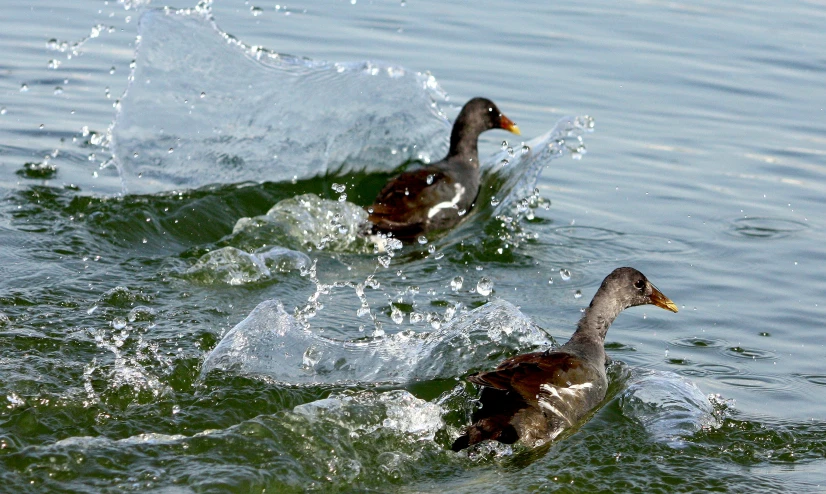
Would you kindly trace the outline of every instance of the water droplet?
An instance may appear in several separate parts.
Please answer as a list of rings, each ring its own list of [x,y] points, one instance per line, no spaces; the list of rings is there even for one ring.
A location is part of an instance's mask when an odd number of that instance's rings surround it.
[[[521,151],[523,155],[526,154],[530,152],[530,147],[527,145],[523,145],[521,149]]]
[[[114,74],[116,71],[116,67],[112,66],[109,71],[110,75]]]
[[[168,153],[171,154],[174,152],[174,148],[170,147],[168,150]]]
[[[48,68],[51,69],[55,70],[55,69],[59,68],[59,67],[61,63],[59,60],[51,59],[53,60],[49,60],[48,64]]]
[[[581,290],[576,290],[574,296],[577,300],[578,299],[582,297],[582,293]]]
[[[395,324],[400,325],[403,321],[404,315],[400,309],[395,306],[391,304],[391,318]]]
[[[508,146],[506,150],[507,154],[511,157],[515,156],[514,155],[514,151],[512,147]]]
[[[205,92],[201,92],[200,94],[200,98],[203,98],[201,99],[205,98],[206,94]]]
[[[431,312],[427,314],[426,318],[427,322],[431,325],[432,328],[438,330],[441,326],[441,321],[437,313],[433,312]]]
[[[445,255],[441,252],[436,252],[433,256],[434,259],[437,260],[442,259],[444,256]]]
[[[560,277],[561,277],[563,281],[569,281],[571,278],[571,273],[569,270],[565,269],[560,269],[559,271]]]
[[[410,323],[412,324],[416,324],[422,322],[424,319],[424,314],[417,312],[413,311],[415,312],[411,312],[409,317],[410,319]]]
[[[24,83],[25,84],[22,84],[20,88],[20,92],[28,92],[29,89],[28,85]]]
[[[378,256],[378,261],[381,266],[385,268],[389,267],[391,261],[391,257],[389,256]]]
[[[64,91],[62,87],[58,86],[56,88],[55,86],[54,93],[55,95],[59,95],[63,93]]]
[[[332,185],[332,189],[336,192],[341,193],[345,192],[346,188],[346,185],[344,184],[333,183]]]
[[[502,150],[506,150],[507,149],[509,144],[508,143],[505,139],[503,142],[502,140],[501,148]]]
[[[0,115],[5,115],[7,112],[7,108],[5,107],[0,107]]]
[[[112,321],[112,327],[117,330],[121,330],[125,328],[127,325],[127,321],[122,317],[115,317]]]
[[[493,288],[493,281],[487,277],[483,277],[478,281],[476,289],[477,293],[483,296],[488,296],[491,292]]]
[[[253,6],[253,7],[250,8],[250,10],[253,16],[259,16],[263,14],[263,10],[262,8]]]
[[[418,240],[418,243],[423,245],[426,244],[427,244],[428,240],[425,235],[420,235],[417,240]]]
[[[461,276],[457,276],[450,282],[450,286],[451,290],[455,292],[461,289],[463,284],[463,277]]]
[[[548,283],[548,284],[552,284],[554,283],[553,278],[549,278]]]
[[[345,202],[347,198],[347,194],[346,193],[342,193],[338,198],[338,202]]]
[[[434,179],[434,175],[430,174],[429,174],[426,179],[426,183],[429,185],[431,185],[433,183]]]
[[[427,247],[428,252],[431,254],[435,253],[436,249],[435,245],[432,244]]]
[[[464,216],[467,212],[467,210],[466,209],[462,209],[457,212],[458,216]]]
[[[500,202],[497,198],[493,197],[492,197],[490,202],[493,207],[497,206],[501,203]]]

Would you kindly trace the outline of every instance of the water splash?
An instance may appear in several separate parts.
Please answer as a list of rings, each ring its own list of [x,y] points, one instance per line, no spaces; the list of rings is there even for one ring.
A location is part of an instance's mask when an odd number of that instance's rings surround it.
[[[232,285],[240,285],[259,281],[273,277],[274,272],[281,273],[306,269],[311,262],[308,256],[303,253],[280,247],[266,248],[254,253],[249,253],[234,247],[224,247],[203,255],[193,266],[186,270],[185,274],[188,278],[205,284],[224,283]]]
[[[355,170],[392,169],[411,159],[430,160],[432,156],[440,156],[447,147],[448,123],[434,102],[443,101],[445,96],[432,76],[374,62],[330,63],[290,56],[246,45],[220,30],[208,14],[208,9],[181,10],[148,10],[140,17],[139,45],[129,84],[113,126],[111,148],[125,188],[129,193],[151,193],[173,189],[201,187],[208,184],[266,180],[280,181]]]
[[[623,415],[642,424],[655,441],[662,442],[674,448],[686,448],[687,437],[703,429],[720,427],[720,421],[716,416],[711,402],[693,382],[672,372],[659,371],[648,369],[634,369],[627,388],[620,397],[620,405]]]
[[[535,195],[536,184],[543,169],[552,160],[567,154],[584,153],[583,134],[594,131],[595,122],[591,116],[566,116],[559,120],[552,129],[546,133],[531,140],[524,144],[520,153],[514,153],[505,148],[484,161],[488,164],[498,163],[505,158],[510,164],[502,171],[493,166],[493,172],[498,172],[497,178],[503,183],[495,191],[486,192],[484,186],[480,192],[480,203],[490,203],[492,196],[505,198],[494,207],[493,216],[508,214],[513,206],[521,200]]]
[[[207,357],[201,371],[201,377],[216,369],[236,374],[267,377],[283,383],[296,384],[369,383],[403,383],[412,381],[455,377],[476,368],[491,367],[498,363],[502,348],[522,351],[551,344],[548,335],[510,303],[496,300],[470,312],[459,315],[432,333],[416,333],[409,331],[370,339],[337,340],[320,336],[286,312],[279,301],[269,300],[258,305],[249,316],[229,331]]]
[[[360,233],[367,220],[367,213],[360,207],[352,203],[323,199],[313,194],[305,194],[283,200],[272,207],[266,214],[250,218],[242,218],[237,221],[232,233],[224,242],[246,250],[254,250],[267,245],[276,245],[298,250],[329,250],[343,252],[373,252],[373,244]]]

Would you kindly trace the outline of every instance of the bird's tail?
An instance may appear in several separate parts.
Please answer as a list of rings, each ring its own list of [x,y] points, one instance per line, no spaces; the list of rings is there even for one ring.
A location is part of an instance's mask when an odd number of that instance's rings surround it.
[[[514,427],[507,422],[503,423],[495,417],[490,417],[480,420],[467,428],[462,435],[455,440],[451,447],[453,451],[459,451],[487,439],[495,440],[505,444],[514,444],[519,438],[518,434]]]

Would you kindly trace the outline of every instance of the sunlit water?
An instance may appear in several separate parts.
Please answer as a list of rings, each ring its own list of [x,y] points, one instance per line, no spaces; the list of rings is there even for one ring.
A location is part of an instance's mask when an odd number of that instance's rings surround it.
[[[354,489],[475,492],[554,490],[569,492],[819,492],[826,481],[826,432],[823,229],[826,164],[825,11],[817,2],[735,4],[654,2],[559,5],[542,2],[335,1],[282,4],[230,1],[169,7],[147,1],[58,3],[42,0],[5,5],[0,64],[0,246],[4,284],[0,293],[0,472],[4,490],[350,491]],[[457,455],[448,446],[471,417],[477,390],[461,378],[516,353],[564,342],[602,278],[620,264],[638,267],[680,306],[679,314],[641,307],[622,314],[608,334],[610,390],[591,420],[554,443],[534,450],[491,444]],[[358,235],[367,205],[387,178],[413,160],[438,160],[446,150],[450,122],[466,99],[488,96],[524,131],[521,138],[495,130],[482,135],[480,155],[486,170],[478,206],[455,232],[408,246],[389,244],[382,250]]]

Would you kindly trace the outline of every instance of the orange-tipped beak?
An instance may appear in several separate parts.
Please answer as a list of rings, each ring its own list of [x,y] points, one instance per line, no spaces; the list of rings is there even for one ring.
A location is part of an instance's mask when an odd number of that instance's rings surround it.
[[[653,290],[652,294],[650,295],[651,303],[661,308],[677,313],[678,311],[677,305],[667,297],[660,292],[657,288],[652,286]]]
[[[500,115],[500,128],[507,130],[517,135],[521,135],[520,130],[516,124],[504,115]]]

